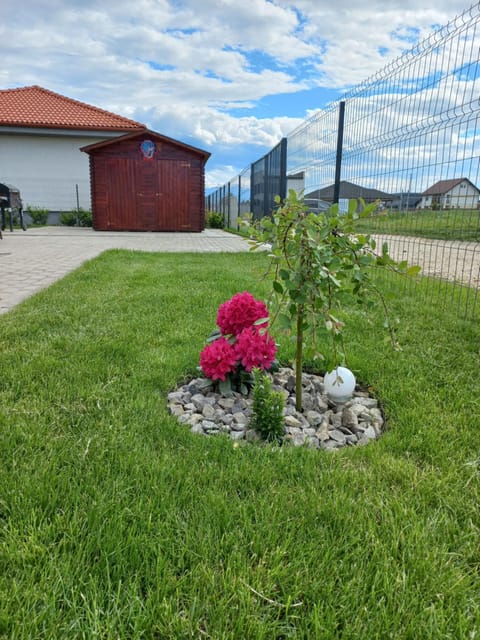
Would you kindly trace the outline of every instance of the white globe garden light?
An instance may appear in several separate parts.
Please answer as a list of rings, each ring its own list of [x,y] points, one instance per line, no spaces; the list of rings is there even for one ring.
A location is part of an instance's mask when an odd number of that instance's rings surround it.
[[[352,398],[356,382],[354,375],[347,367],[338,367],[332,371],[327,373],[324,378],[324,385],[325,391],[330,400],[337,404],[343,404]]]

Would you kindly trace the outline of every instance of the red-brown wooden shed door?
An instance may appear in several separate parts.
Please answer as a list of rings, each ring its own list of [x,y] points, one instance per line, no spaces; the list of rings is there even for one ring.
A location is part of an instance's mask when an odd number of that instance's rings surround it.
[[[184,161],[159,159],[155,162],[145,161],[137,163],[136,179],[137,191],[136,205],[138,220],[144,230],[182,231],[193,228],[190,218],[190,164]]]
[[[170,231],[180,231],[192,229],[192,222],[190,218],[190,163],[177,160],[137,160],[126,158],[111,158],[106,160],[107,190],[106,198],[107,206],[106,216],[107,228],[123,230]]]

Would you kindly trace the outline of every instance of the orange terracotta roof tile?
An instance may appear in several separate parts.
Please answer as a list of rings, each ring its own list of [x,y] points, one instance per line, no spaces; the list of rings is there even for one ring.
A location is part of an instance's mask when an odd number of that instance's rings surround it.
[[[0,126],[73,129],[124,131],[130,131],[145,128],[143,124],[76,100],[71,99],[35,85],[14,89],[0,90]]]

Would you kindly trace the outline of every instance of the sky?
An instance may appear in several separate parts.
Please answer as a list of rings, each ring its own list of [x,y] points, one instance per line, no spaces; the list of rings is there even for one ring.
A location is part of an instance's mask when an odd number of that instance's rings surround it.
[[[296,0],[134,0],[1,0],[0,45],[0,89],[36,85],[133,119],[162,134],[212,153],[206,167],[206,190],[224,184],[271,149],[306,118],[341,97],[345,91],[368,78],[418,42],[468,8],[474,1],[464,0]]]

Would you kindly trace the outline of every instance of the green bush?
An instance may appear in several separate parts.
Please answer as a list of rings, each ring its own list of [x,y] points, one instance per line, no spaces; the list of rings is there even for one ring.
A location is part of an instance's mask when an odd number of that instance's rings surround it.
[[[210,228],[215,228],[222,229],[224,226],[224,219],[222,213],[213,211],[209,211],[206,215],[206,226]]]
[[[32,206],[28,206],[26,210],[31,219],[33,225],[46,225],[48,220],[49,210],[44,208]]]
[[[84,227],[92,227],[93,222],[92,221],[92,212],[88,210],[82,209],[84,208],[79,208],[77,215],[78,221],[79,226]]]
[[[60,215],[60,222],[62,225],[69,226],[76,226],[77,222],[77,215],[75,211],[68,211],[70,212],[65,212]]]
[[[281,393],[272,390],[272,383],[270,377],[263,371],[256,369],[253,371],[254,377],[252,414],[250,420],[250,427],[259,433],[264,440],[273,441],[280,441],[284,433],[284,421],[283,417],[284,399]]]

